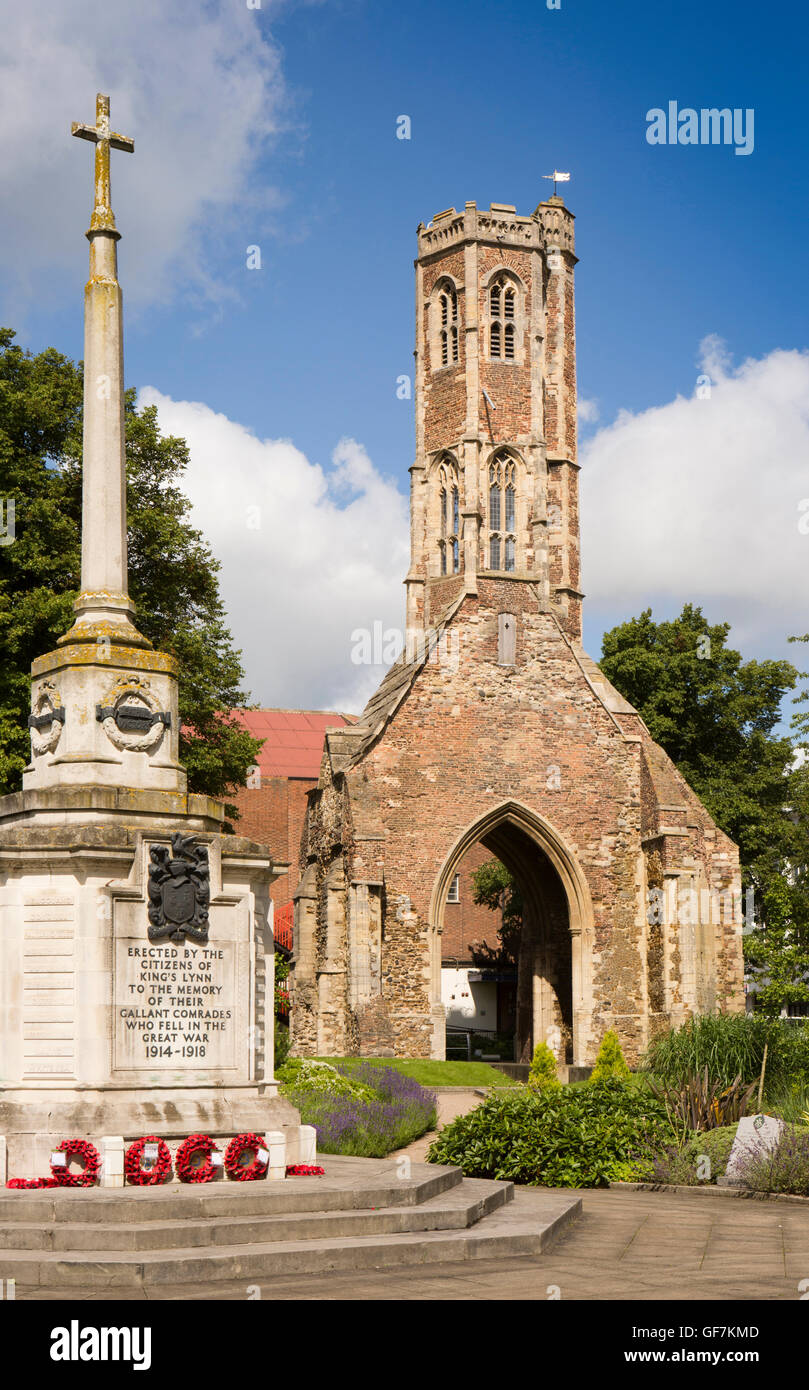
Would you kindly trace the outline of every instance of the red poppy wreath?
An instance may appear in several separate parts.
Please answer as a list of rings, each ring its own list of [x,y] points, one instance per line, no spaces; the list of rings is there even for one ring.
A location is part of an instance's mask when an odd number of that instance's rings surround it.
[[[172,1166],[170,1150],[166,1142],[153,1135],[143,1137],[134,1142],[125,1152],[124,1167],[126,1181],[134,1185],[159,1185],[171,1176]],[[147,1144],[157,1145],[158,1151],[157,1158],[151,1167],[145,1169],[142,1165],[143,1151]]]
[[[261,1159],[258,1151],[266,1151],[264,1139],[256,1133],[249,1132],[237,1136],[229,1142],[226,1152],[224,1166],[229,1177],[238,1181],[248,1181],[263,1178],[267,1174],[268,1159]],[[253,1154],[249,1163],[243,1162],[245,1153]]]
[[[11,1178],[6,1184],[7,1189],[28,1190],[33,1190],[54,1187],[59,1185],[55,1177],[43,1178]]]
[[[216,1145],[208,1135],[195,1134],[188,1137],[180,1146],[175,1155],[175,1169],[180,1182],[199,1183],[212,1181],[216,1174],[216,1169],[209,1156],[215,1151]],[[205,1157],[203,1162],[194,1164],[191,1160],[203,1153]]]
[[[54,1153],[65,1153],[65,1165],[55,1165],[51,1160],[51,1170],[57,1185],[74,1187],[81,1186],[87,1187],[93,1185],[97,1179],[100,1166],[100,1157],[98,1151],[91,1143],[79,1139],[63,1140]],[[72,1157],[83,1160],[84,1166],[82,1171],[76,1173],[70,1172],[69,1161]]]

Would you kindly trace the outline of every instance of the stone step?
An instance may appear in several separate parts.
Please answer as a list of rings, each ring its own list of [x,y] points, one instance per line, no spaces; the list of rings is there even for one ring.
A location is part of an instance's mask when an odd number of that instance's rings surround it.
[[[467,1229],[513,1198],[513,1184],[468,1180],[449,1189],[447,1193],[410,1206],[383,1206],[348,1210],[323,1210],[286,1214],[218,1215],[202,1220],[135,1221],[101,1227],[98,1223],[60,1222],[48,1226],[20,1221],[7,1224],[2,1236],[3,1256],[12,1251],[64,1252],[95,1260],[100,1246],[106,1251],[170,1251],[177,1247],[201,1249],[275,1243],[440,1230]]]
[[[249,1283],[264,1280],[269,1284],[278,1275],[375,1268],[540,1254],[581,1212],[581,1198],[552,1191],[543,1195],[540,1213],[535,1197],[529,1212],[520,1202],[508,1202],[479,1220],[472,1228],[264,1242],[238,1246],[208,1247],[204,1253],[193,1247],[133,1254],[109,1249],[80,1253],[10,1251],[3,1254],[4,1277],[15,1279],[20,1294],[35,1287],[96,1290],[151,1287],[158,1298],[161,1286],[233,1280]]]
[[[327,1156],[320,1161],[326,1171],[324,1177],[287,1178],[282,1182],[259,1181],[246,1183],[219,1180],[210,1184],[170,1184],[156,1188],[3,1190],[0,1194],[0,1232],[18,1225],[96,1224],[110,1226],[131,1222],[199,1221],[216,1217],[266,1217],[274,1215],[419,1205],[460,1185],[463,1176],[458,1168],[413,1162],[410,1179],[399,1179],[395,1162]]]

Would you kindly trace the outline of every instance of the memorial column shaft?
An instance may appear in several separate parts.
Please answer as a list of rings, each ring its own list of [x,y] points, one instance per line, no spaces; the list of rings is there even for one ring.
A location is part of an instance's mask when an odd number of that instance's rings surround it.
[[[90,229],[90,276],[85,289],[85,325],[82,542],[81,591],[126,598],[128,593],[127,564],[126,483],[122,319],[122,293],[117,278],[117,230]]]

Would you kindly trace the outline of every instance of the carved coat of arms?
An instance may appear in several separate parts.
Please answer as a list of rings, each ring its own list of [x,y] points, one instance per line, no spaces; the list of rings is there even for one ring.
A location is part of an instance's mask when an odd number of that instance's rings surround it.
[[[179,943],[186,937],[197,943],[206,944],[208,940],[208,924],[210,893],[208,850],[206,845],[198,842],[195,836],[176,833],[171,838],[171,853],[165,845],[151,846],[148,884],[149,920],[148,936],[151,941],[167,938]]]

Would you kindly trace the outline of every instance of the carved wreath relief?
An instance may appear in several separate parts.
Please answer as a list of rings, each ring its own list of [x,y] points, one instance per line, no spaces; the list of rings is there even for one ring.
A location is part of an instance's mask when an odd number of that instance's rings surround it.
[[[166,938],[181,943],[184,937],[201,944],[207,944],[210,894],[210,876],[207,846],[197,841],[195,836],[176,833],[171,838],[171,853],[166,845],[153,845],[150,850],[148,893],[149,939],[154,941]]]
[[[127,675],[116,680],[110,688],[105,702],[97,706],[97,717],[110,741],[120,750],[154,752],[171,722],[171,713],[162,711],[147,679],[134,675]]]
[[[65,721],[65,711],[59,691],[54,682],[50,680],[43,680],[38,684],[33,695],[32,712],[28,720],[31,737],[32,755],[37,756],[53,751],[58,743]]]

